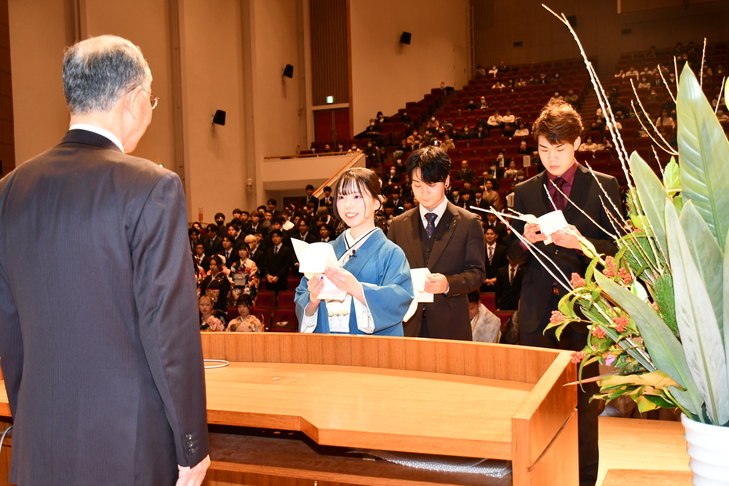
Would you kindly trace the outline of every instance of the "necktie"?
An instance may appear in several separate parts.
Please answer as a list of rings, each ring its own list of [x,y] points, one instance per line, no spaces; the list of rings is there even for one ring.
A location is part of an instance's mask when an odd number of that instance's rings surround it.
[[[434,222],[437,216],[435,213],[426,213],[425,217],[427,221],[426,232],[429,239],[433,237],[435,230],[435,226]]]
[[[493,250],[494,252],[493,246],[489,246],[488,249],[488,256],[489,262],[491,265],[493,258]]]
[[[560,191],[555,190],[552,198],[555,206],[557,210],[563,210],[566,206],[566,200],[561,192],[563,184],[566,182],[563,178],[557,177],[553,182],[556,187],[560,189]]]
[[[277,254],[279,250],[278,246],[274,247],[274,254]]]
[[[515,275],[516,267],[511,267],[510,270],[509,283],[512,284]]]

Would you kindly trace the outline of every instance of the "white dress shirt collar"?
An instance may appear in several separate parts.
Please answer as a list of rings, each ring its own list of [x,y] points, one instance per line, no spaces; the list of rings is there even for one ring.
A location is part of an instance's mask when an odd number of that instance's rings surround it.
[[[421,204],[419,207],[421,221],[424,227],[427,228],[427,219],[425,218],[425,214],[432,213],[436,214],[436,218],[433,225],[437,226],[442,217],[446,210],[448,201],[447,198],[444,197],[442,201],[431,211],[430,211]]]
[[[70,126],[69,130],[84,130],[92,132],[97,134],[103,136],[111,141],[119,148],[122,153],[124,153],[124,150],[121,141],[111,132],[103,128],[94,125],[78,123]]]

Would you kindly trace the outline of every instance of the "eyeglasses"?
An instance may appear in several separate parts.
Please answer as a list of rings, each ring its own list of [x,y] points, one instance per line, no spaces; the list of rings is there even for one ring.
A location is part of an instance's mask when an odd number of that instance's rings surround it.
[[[149,94],[150,98],[151,109],[154,110],[159,102],[160,98],[152,94],[151,91],[148,91],[142,88],[141,90]]]

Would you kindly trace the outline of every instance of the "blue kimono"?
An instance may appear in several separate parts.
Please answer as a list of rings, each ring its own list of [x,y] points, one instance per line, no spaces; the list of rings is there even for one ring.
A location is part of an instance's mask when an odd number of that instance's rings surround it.
[[[344,268],[355,276],[361,284],[375,327],[373,334],[403,336],[402,320],[414,297],[409,265],[404,253],[399,247],[387,239],[381,229],[376,229],[362,244],[356,251],[356,256],[347,261]],[[303,323],[304,311],[309,302],[308,280],[305,276],[296,290],[295,302],[298,321]],[[322,300],[319,304],[316,327],[313,332],[320,333],[331,333],[326,303]],[[349,326],[349,334],[366,334],[357,327],[354,299],[352,299]],[[343,234],[331,243],[334,247],[335,254],[338,259],[346,252],[345,235]]]

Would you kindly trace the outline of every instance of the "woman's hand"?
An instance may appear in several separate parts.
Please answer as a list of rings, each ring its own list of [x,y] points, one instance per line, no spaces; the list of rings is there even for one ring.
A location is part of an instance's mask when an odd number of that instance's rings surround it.
[[[328,267],[325,271],[324,275],[338,288],[346,292],[351,295],[362,303],[366,304],[361,283],[356,278],[352,273],[342,268]]]

